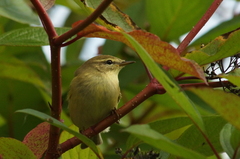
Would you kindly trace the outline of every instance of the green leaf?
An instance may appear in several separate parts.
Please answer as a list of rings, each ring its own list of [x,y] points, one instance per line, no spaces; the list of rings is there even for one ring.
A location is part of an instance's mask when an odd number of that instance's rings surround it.
[[[240,106],[239,108],[240,97],[237,96],[233,94],[227,93],[221,90],[215,90],[211,88],[205,87],[201,87],[203,88],[188,88],[187,90],[191,91],[192,92],[201,98],[210,106],[214,109],[224,118],[240,130],[240,120],[238,120],[240,116]]]
[[[240,26],[240,16],[234,16],[233,18],[227,21],[225,21],[218,25],[214,28],[209,31],[205,34],[192,43],[191,45],[196,45],[205,44],[209,43],[209,41],[219,36],[220,35],[224,34],[233,30],[234,30]]]
[[[187,117],[175,117],[177,118],[172,118],[168,119],[160,120],[150,123],[149,124],[152,129],[162,134],[166,134],[178,129],[179,129],[188,125],[192,125],[192,124],[191,120]]]
[[[141,143],[142,143],[141,139],[140,139],[134,135],[132,133],[128,138],[126,142],[126,146],[127,150],[130,150],[134,147],[140,144]]]
[[[44,99],[41,93],[41,87],[40,89],[33,85],[34,84],[23,82],[18,80],[14,80],[6,78],[0,78],[0,89],[1,87],[0,96],[1,98],[0,103],[1,107],[0,108],[0,116],[4,119],[5,123],[1,124],[1,127],[0,136],[14,136],[15,139],[22,140],[26,134],[39,124],[41,120],[32,116],[24,114],[15,114],[15,111],[20,109],[29,108],[33,109],[40,110],[43,112],[49,112],[49,108],[47,104],[48,100]],[[49,96],[48,94],[48,98],[50,98]]]
[[[129,41],[132,44],[147,67],[157,79],[163,86],[166,90],[167,92],[178,104],[187,114],[191,119],[203,132],[205,131],[204,124],[200,115],[198,111],[193,103],[188,97],[185,92],[181,89],[173,78],[165,71],[155,63],[148,53],[146,51],[134,38],[127,34],[123,33],[122,33]]]
[[[231,56],[235,55],[235,54],[239,53],[240,49],[240,46],[235,44],[237,40],[238,42],[240,34],[240,29],[237,30],[224,36],[220,36],[216,38],[204,47],[200,49],[187,54],[186,55],[185,57],[189,59],[193,60],[199,64],[199,65],[203,65],[208,64],[215,61]]]
[[[234,149],[234,153],[235,153],[234,155],[235,159],[239,159],[240,157],[240,131],[234,127],[232,125],[233,129],[232,127],[231,139],[230,141],[232,145],[232,146]]]
[[[240,87],[240,68],[237,68],[232,71],[226,74],[217,75],[220,77],[228,79],[230,82],[239,87]]]
[[[235,158],[239,158],[240,156],[240,152],[239,154],[240,148],[239,150],[240,138],[240,134],[239,130],[238,130],[230,124],[228,122],[223,128],[220,133],[220,142],[225,153],[226,152],[230,158],[233,158],[235,151],[239,151],[236,154]]]
[[[11,138],[0,137],[0,157],[3,159],[36,159],[36,157],[33,153],[26,145],[19,141],[15,139]]]
[[[220,142],[223,148],[223,149],[229,156],[229,157],[233,158],[232,157],[234,153],[234,149],[233,149],[231,144],[230,142],[232,130],[230,129],[232,129],[232,125],[228,123],[229,124],[226,124],[223,128],[220,133]]]
[[[201,133],[195,125],[193,125],[190,119],[186,117],[177,117],[175,118],[165,119],[150,123],[149,126],[154,130],[162,134],[166,134],[171,132],[174,131],[181,129],[182,133],[178,131],[179,136],[175,143],[177,143],[187,148],[191,149],[207,156],[209,156],[213,155],[213,150],[209,147]],[[203,117],[209,140],[210,140],[214,147],[218,152],[219,152],[223,151],[220,145],[219,136],[220,131],[226,122],[224,119],[219,116],[211,116]]]
[[[216,111],[211,107],[203,100],[195,94],[189,91],[185,90],[185,91],[190,99],[191,99],[198,108],[198,109],[202,116],[210,115],[215,114],[216,114]],[[194,81],[193,83],[195,83]]]
[[[202,155],[189,149],[185,148],[180,145],[177,144],[170,140],[166,137],[150,128],[149,125],[133,125],[126,129],[125,130],[125,131],[130,133],[137,137],[146,143],[159,149],[167,152],[174,155],[188,159],[203,159],[206,157]]]
[[[85,40],[81,39],[83,40],[79,40],[73,43],[66,48],[66,62],[68,65],[71,64],[79,64],[80,59],[79,58],[81,51],[85,42]]]
[[[42,27],[28,27],[26,28],[18,29],[4,33],[5,34],[0,35],[0,45],[11,46],[38,46],[49,45],[49,42],[48,37],[45,31]],[[59,35],[66,32],[72,28],[55,28]]]
[[[123,0],[119,1],[117,1],[121,3],[122,2],[128,3],[128,7],[125,9],[124,7],[124,13],[125,13],[130,16],[134,23],[138,26],[143,29],[146,29],[147,31],[146,26],[146,20],[147,22],[146,15],[146,8],[145,10],[146,5],[146,1],[140,0],[136,0],[130,1],[126,0],[122,1]],[[121,8],[122,10],[121,6],[118,5],[120,9]],[[139,18],[140,17],[142,18]]]
[[[50,116],[41,112],[31,109],[22,109],[24,110],[19,110],[15,112],[29,114],[41,119],[42,120],[46,121],[46,122],[50,123],[50,124],[60,128],[72,134],[78,138],[87,145],[92,148],[92,149],[96,155],[101,156],[102,156],[98,149],[92,140],[91,140],[85,136],[69,128],[65,125],[59,121],[54,118],[53,118]]]
[[[29,83],[35,85],[36,87],[45,89],[45,85],[44,84],[36,73],[29,67],[23,62],[12,56],[2,54],[0,60],[1,66],[0,64],[0,69],[1,75],[0,73],[0,78],[5,78],[17,80]]]
[[[129,16],[125,14],[121,11],[112,3],[109,6],[96,21],[98,23],[106,27],[111,30],[123,30],[127,32],[129,32],[134,30],[137,28]],[[77,0],[75,0],[76,3],[89,14],[91,14],[102,2],[103,1],[95,0],[84,0],[81,2]]]
[[[63,158],[61,159],[73,159],[71,158],[78,159],[98,159],[98,158],[90,148],[85,149],[81,149],[80,146],[77,146],[72,149],[67,151],[68,152],[63,153],[61,157]],[[62,143],[70,138],[74,137],[74,136],[66,131],[63,131],[61,134],[60,139],[60,143]],[[69,128],[75,131],[79,131],[79,128],[73,125],[72,124]]]
[[[150,0],[146,1],[146,10],[147,16],[150,22],[151,30],[149,30],[153,33],[158,35],[162,40],[167,41],[171,41],[176,39],[180,36],[189,31],[200,19],[213,1],[214,0],[201,1],[203,0],[193,0],[195,1],[189,0],[167,0],[169,1],[163,0]]]
[[[37,16],[26,2],[22,0],[1,0],[0,3],[0,15],[11,19],[21,23],[34,24],[40,24],[39,21],[38,16]]]
[[[209,156],[214,155],[214,153],[211,148],[206,141],[206,139],[202,136],[200,131],[195,127],[197,126],[191,125],[187,130],[182,133],[180,137],[176,140],[177,143],[185,147],[190,149],[203,155]],[[205,125],[208,137],[208,139],[212,144],[214,148],[217,152],[222,152],[222,148],[220,144],[219,137],[220,132],[222,128],[226,123],[226,121],[218,115],[219,116],[211,116],[205,117],[203,118]]]

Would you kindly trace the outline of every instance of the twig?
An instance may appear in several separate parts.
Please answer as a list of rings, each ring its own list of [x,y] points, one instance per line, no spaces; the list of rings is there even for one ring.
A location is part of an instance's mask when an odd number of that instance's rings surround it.
[[[219,154],[215,148],[212,143],[209,139],[207,135],[208,134],[206,134],[200,130],[200,127],[199,130],[203,136],[210,147],[214,153],[217,159],[221,159],[220,155]]]
[[[221,3],[224,0],[214,0],[214,1],[211,5],[207,11],[200,20],[193,28],[184,39],[180,44],[177,49],[179,53],[180,54],[181,54],[192,40],[198,33],[210,18]]]
[[[181,88],[194,87],[202,87],[206,86],[207,87],[206,83],[192,83],[188,84],[180,84]],[[208,87],[216,88],[217,87],[221,87],[224,85],[222,84],[227,84],[231,82],[228,81],[224,81],[220,82],[210,82],[208,83]]]
[[[77,34],[77,33],[85,28],[97,19],[103,12],[111,3],[114,0],[105,0],[97,7],[99,8],[96,8],[94,12],[90,15],[83,21],[73,28],[67,32],[56,38],[54,42],[56,45],[60,45],[68,39]]]
[[[179,77],[175,78],[176,81],[187,80],[200,79],[197,77],[191,76],[188,76],[184,77]]]
[[[146,72],[150,81],[154,78],[149,69],[148,69],[144,63],[145,62],[143,62]]]

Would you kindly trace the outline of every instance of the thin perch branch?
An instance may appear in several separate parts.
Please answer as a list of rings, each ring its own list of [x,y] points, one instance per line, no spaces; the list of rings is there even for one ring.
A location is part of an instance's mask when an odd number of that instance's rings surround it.
[[[177,49],[180,55],[182,53],[193,39],[203,27],[207,22],[216,10],[223,0],[215,0],[211,5],[207,11],[200,20],[193,28],[184,39],[180,44]]]
[[[145,88],[132,99],[129,101],[124,105],[117,110],[116,109],[116,113],[113,114],[104,119],[94,126],[84,131],[83,134],[89,137],[91,137],[97,134],[116,122],[120,118],[121,118],[127,114],[134,109],[143,102],[150,97],[156,94],[163,94],[166,92],[162,85],[154,78],[151,81]],[[73,137],[60,145],[62,152],[63,153],[73,148],[82,142],[78,139],[79,138]],[[204,87],[202,86],[211,87],[222,87],[222,84],[219,82],[210,82],[208,86],[204,83],[181,84],[180,83],[180,87],[184,88],[193,87]],[[226,81],[222,81],[225,83],[230,82]]]
[[[111,3],[114,0],[105,0],[97,7],[99,8],[96,8],[94,12],[90,15],[83,21],[79,24],[67,32],[56,38],[54,42],[56,45],[60,45],[67,40],[78,33],[79,32],[85,28],[97,19]]]

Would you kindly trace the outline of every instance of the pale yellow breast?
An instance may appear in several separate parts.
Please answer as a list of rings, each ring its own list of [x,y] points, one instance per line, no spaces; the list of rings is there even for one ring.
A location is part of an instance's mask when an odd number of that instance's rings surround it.
[[[117,75],[109,72],[103,76],[101,74],[93,76],[88,77],[88,73],[81,77],[75,77],[72,82],[69,94],[69,108],[71,118],[74,124],[78,126],[81,130],[89,127],[95,124],[103,119],[109,115],[113,109],[117,107],[119,94],[120,94],[119,83]],[[84,79],[88,79],[87,81]]]

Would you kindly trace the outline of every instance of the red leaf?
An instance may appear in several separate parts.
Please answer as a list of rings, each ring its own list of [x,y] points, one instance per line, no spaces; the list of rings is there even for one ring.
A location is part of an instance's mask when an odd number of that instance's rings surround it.
[[[28,146],[35,155],[37,158],[41,158],[43,154],[46,150],[48,145],[49,136],[50,124],[46,122],[43,122],[29,132],[25,137],[23,141],[24,144]]]

